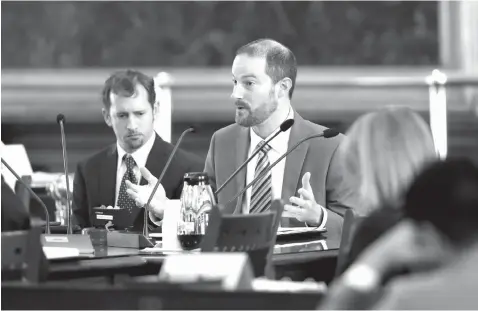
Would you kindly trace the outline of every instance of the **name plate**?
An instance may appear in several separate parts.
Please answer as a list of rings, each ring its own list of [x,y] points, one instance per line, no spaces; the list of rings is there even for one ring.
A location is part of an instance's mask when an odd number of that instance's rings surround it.
[[[97,214],[96,217],[97,219],[104,220],[113,220],[114,216],[113,218],[113,215],[107,215],[101,214]]]
[[[253,270],[247,253],[204,253],[190,254],[184,254],[168,255],[164,261],[159,274],[159,281],[178,283],[192,283],[202,281],[219,281],[222,289],[227,291],[242,290],[248,290],[252,289]]]

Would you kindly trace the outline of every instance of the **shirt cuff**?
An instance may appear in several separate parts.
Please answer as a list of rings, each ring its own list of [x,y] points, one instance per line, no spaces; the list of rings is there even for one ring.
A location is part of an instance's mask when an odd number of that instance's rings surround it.
[[[322,210],[323,213],[321,219],[320,223],[315,227],[318,229],[323,229],[325,227],[327,220],[328,216],[328,212],[327,209],[319,205]],[[309,226],[305,221],[306,227],[311,227],[313,226]]]
[[[158,227],[160,227],[162,224],[162,219],[160,219],[154,215],[151,211],[147,212],[149,213],[149,218],[153,224],[154,224]]]

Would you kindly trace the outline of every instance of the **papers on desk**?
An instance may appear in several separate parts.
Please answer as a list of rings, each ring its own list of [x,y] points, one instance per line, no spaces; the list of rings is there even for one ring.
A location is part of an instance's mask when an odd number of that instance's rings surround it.
[[[144,255],[145,254],[153,255],[157,254],[160,255],[175,254],[196,252],[200,252],[199,248],[191,250],[184,250],[180,248],[165,248],[162,246],[163,242],[157,242],[157,243],[154,247],[146,248],[140,250],[139,253]]]
[[[149,233],[149,237],[157,239],[162,239],[163,235],[163,233]]]
[[[43,249],[45,255],[48,260],[61,259],[75,258],[79,258],[80,254],[79,249],[75,248],[65,247],[52,247],[44,246]]]
[[[263,278],[257,278],[253,280],[252,284],[254,291],[281,292],[326,292],[327,288],[326,284],[322,282],[308,281],[302,281],[298,282],[285,280],[271,280]]]
[[[287,227],[289,228],[280,227],[278,230],[277,235],[279,236],[292,235],[299,234],[318,233],[326,232],[326,228],[322,228],[302,227]]]

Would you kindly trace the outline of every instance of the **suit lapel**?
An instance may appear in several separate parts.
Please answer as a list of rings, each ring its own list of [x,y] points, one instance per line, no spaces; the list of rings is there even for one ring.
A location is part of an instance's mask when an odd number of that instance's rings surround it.
[[[300,184],[302,168],[309,146],[309,142],[307,141],[299,146],[285,158],[286,159],[281,197],[288,205],[290,197],[295,195]],[[296,144],[302,139],[308,136],[310,131],[304,119],[294,110],[294,116],[295,123],[291,130],[288,143],[288,149],[292,148]],[[289,218],[283,218],[281,222],[281,226],[288,226],[289,222]]]
[[[107,151],[104,159],[103,164],[99,169],[100,170],[99,187],[100,204],[109,205],[114,206],[115,202],[115,190],[117,170],[117,162],[118,160],[116,144],[115,144]]]
[[[239,127],[238,136],[236,140],[236,148],[234,152],[235,162],[234,171],[247,159],[250,143],[249,128],[243,127]],[[236,189],[236,193],[241,190],[246,186],[246,178],[247,166],[238,173],[234,179],[234,185],[233,189]],[[237,199],[237,203],[235,207],[235,213],[242,213],[242,206],[244,194]]]
[[[156,134],[155,140],[152,148],[148,156],[147,161],[145,166],[154,176],[158,178],[166,163],[169,156],[167,149],[160,146],[165,142]],[[142,177],[140,181],[140,185],[146,185],[147,181]]]

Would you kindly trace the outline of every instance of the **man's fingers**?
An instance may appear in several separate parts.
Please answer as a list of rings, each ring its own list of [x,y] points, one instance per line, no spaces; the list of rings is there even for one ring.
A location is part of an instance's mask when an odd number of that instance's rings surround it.
[[[299,205],[301,207],[305,207],[307,206],[307,202],[303,199],[296,197],[295,198],[294,196],[290,198],[290,202],[294,204]]]
[[[132,190],[130,191],[136,192],[136,193],[140,191],[140,186],[138,185],[136,185],[132,183],[128,180],[125,181],[127,188],[127,189]]]
[[[312,192],[305,189],[305,188],[301,188],[298,190],[299,196],[300,194],[302,199],[307,200],[315,201],[315,198]]]
[[[284,206],[284,210],[282,216],[282,217],[291,218],[297,218],[300,213],[301,213],[301,209],[295,206],[289,204],[285,204]]]
[[[310,185],[310,181],[311,173],[309,172],[307,172],[303,175],[302,180],[302,187],[308,191],[312,192],[312,189]]]
[[[153,185],[156,184],[156,183],[158,179],[153,175],[150,172],[146,167],[141,167],[140,170],[141,174],[143,177],[148,183]]]

